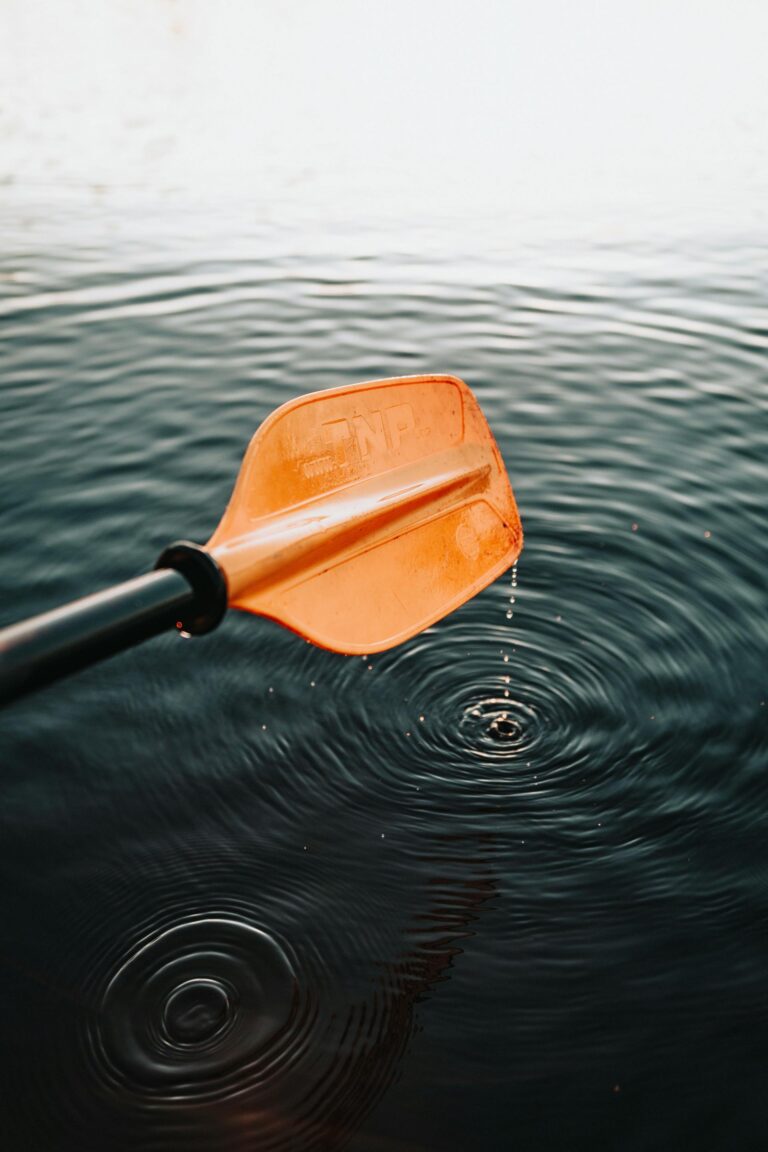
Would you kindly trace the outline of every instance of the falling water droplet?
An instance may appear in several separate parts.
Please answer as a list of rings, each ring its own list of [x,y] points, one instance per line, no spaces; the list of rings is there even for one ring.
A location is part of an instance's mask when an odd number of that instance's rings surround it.
[[[506,611],[506,617],[509,621],[513,618],[514,612],[513,606],[516,602],[515,593],[517,586],[517,566],[516,564],[512,567],[509,603],[509,605]]]

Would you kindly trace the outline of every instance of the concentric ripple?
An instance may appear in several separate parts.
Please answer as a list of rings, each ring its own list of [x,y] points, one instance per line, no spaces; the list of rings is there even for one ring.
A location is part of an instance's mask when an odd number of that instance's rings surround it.
[[[195,978],[186,981],[171,991],[163,1005],[162,1020],[165,1037],[176,1046],[198,1046],[213,1039],[233,1023],[236,1006],[236,992],[217,980]]]
[[[423,635],[396,650],[363,660],[343,661],[304,651],[302,676],[322,683],[326,702],[345,701],[343,726],[328,721],[323,744],[334,756],[345,788],[365,811],[371,791],[410,810],[416,792],[420,808],[443,808],[458,790],[464,812],[527,797],[543,815],[548,806],[578,805],[585,829],[594,827],[594,812],[611,806],[620,795],[638,813],[653,805],[660,789],[669,805],[690,805],[700,784],[710,806],[725,818],[723,782],[710,779],[707,764],[714,752],[713,701],[730,716],[729,739],[742,767],[756,763],[766,740],[754,670],[760,663],[760,645],[753,628],[754,590],[760,583],[760,560],[753,536],[743,537],[730,565],[734,578],[724,587],[716,577],[724,556],[705,520],[679,531],[674,500],[667,494],[646,518],[636,519],[657,462],[638,456],[623,463],[623,483],[608,491],[585,484],[580,494],[577,526],[564,519],[560,493],[532,502],[526,521],[528,543],[510,600],[500,582]],[[691,732],[711,733],[692,764],[689,748]]]
[[[531,753],[535,750],[538,737],[539,718],[534,707],[505,696],[480,695],[466,705],[458,725],[458,732],[469,755],[492,760],[515,758]]]
[[[99,1033],[104,1052],[116,1072],[150,1088],[189,1086],[195,1092],[201,1083],[217,1081],[258,1057],[289,1026],[296,1011],[296,976],[285,953],[275,941],[259,929],[231,919],[204,919],[174,926],[144,943],[124,961],[105,988],[99,1011]]]

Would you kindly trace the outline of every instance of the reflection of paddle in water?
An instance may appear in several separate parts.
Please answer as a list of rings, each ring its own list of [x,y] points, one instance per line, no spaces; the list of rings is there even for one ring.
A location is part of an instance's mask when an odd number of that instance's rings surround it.
[[[384,969],[379,987],[369,1001],[354,1008],[349,1014],[345,1038],[354,1037],[351,1043],[341,1045],[320,1091],[317,1110],[301,1130],[294,1129],[281,1140],[263,1146],[271,1149],[291,1148],[300,1152],[342,1148],[388,1089],[396,1075],[414,1029],[416,1005],[424,1000],[436,984],[448,979],[455,960],[464,951],[463,942],[475,935],[472,925],[479,919],[481,907],[496,895],[496,881],[487,843],[480,846],[481,852],[472,859],[451,851],[452,844],[476,838],[454,836],[442,838],[442,851],[421,858],[432,868],[440,867],[440,872],[429,879],[430,907],[406,930],[414,945],[410,952]]]
[[[390,1087],[414,1031],[416,1005],[427,997],[436,984],[449,978],[450,969],[463,950],[462,942],[474,935],[472,925],[479,917],[481,907],[496,894],[494,871],[485,852],[470,860],[452,852],[447,837],[441,851],[423,860],[441,871],[430,879],[430,907],[407,930],[414,947],[400,959],[384,967],[378,985],[367,1001],[352,1006],[347,1014],[341,1041],[317,1080],[307,1081],[300,1099],[281,1114],[273,1114],[267,1123],[251,1126],[250,1119],[243,1121],[249,1138],[258,1138],[260,1148],[272,1150],[290,1149],[299,1152],[342,1148]]]

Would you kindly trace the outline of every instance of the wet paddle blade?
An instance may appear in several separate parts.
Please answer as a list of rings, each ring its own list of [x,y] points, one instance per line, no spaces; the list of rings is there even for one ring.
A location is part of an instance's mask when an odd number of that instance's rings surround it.
[[[307,395],[283,405],[262,424],[248,447],[230,503],[207,547],[226,573],[231,606],[272,618],[322,647],[347,654],[363,654],[387,649],[409,638],[471,598],[514,563],[522,547],[522,530],[512,490],[496,443],[473,394],[462,381],[452,376],[432,375],[375,381]]]

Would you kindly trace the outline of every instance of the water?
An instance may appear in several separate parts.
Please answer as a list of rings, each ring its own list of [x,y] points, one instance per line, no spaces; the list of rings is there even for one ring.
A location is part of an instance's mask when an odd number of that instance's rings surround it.
[[[207,539],[218,521],[251,432],[276,405],[305,391],[382,376],[442,370],[464,377],[479,397],[509,469],[527,536],[519,567],[446,620],[396,650],[360,660],[321,652],[266,621],[233,613],[210,638],[162,637],[12,707],[1,716],[0,1127],[8,1147],[48,1150],[420,1150],[762,1148],[766,1116],[767,708],[765,491],[768,480],[768,247],[756,146],[745,211],[730,213],[707,192],[683,208],[670,191],[632,217],[626,189],[605,212],[558,211],[511,196],[435,206],[419,181],[411,197],[370,153],[396,147],[385,135],[326,165],[294,154],[299,117],[284,88],[287,140],[260,140],[269,161],[241,187],[207,185],[180,127],[188,115],[219,164],[237,157],[215,147],[221,107],[205,121],[191,94],[207,37],[229,28],[235,107],[251,80],[235,50],[246,16],[142,3],[91,33],[104,51],[107,33],[153,44],[137,119],[115,110],[93,46],[72,82],[53,69],[65,98],[45,104],[32,66],[16,61],[5,91],[7,159],[0,195],[0,491],[2,623],[144,571],[172,538]],[[8,4],[3,15],[20,45],[61,36],[63,61],[75,59],[81,26],[24,30],[24,6]],[[95,84],[117,137],[97,149],[100,121],[91,110]]]

